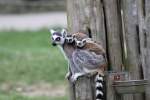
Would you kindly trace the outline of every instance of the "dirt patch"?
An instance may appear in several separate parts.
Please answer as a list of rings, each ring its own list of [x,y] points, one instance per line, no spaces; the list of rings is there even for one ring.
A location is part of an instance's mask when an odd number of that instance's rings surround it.
[[[55,85],[56,86],[46,83],[41,83],[29,85],[24,84],[20,83],[14,84],[9,83],[5,83],[3,84],[2,84],[0,88],[1,88],[1,90],[6,92],[15,91],[25,96],[32,96],[30,97],[39,96],[48,96],[52,97],[61,96],[65,96],[66,94],[66,86],[62,85],[57,85],[59,86]]]

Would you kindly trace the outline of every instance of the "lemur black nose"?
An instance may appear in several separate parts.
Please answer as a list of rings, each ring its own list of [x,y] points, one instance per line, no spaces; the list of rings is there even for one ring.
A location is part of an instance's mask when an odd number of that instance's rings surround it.
[[[52,45],[52,46],[56,46],[57,44],[53,42]]]

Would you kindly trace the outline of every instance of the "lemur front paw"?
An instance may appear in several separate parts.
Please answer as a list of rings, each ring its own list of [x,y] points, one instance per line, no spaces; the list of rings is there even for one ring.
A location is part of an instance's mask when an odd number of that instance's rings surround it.
[[[78,77],[79,77],[85,74],[82,73],[77,73],[71,76],[71,82],[73,82],[73,83],[77,81]]]
[[[67,72],[65,76],[66,79],[70,80],[71,74],[70,72]]]

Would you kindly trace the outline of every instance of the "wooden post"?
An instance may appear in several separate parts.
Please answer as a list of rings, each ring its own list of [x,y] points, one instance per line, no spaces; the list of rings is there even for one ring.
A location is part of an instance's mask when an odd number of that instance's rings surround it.
[[[144,78],[148,78],[150,83],[150,66],[149,68],[150,62],[150,0],[67,0],[67,9],[68,29],[71,35],[73,32],[83,31],[95,40],[97,41],[101,41],[103,45],[107,52],[109,67],[108,69],[112,71],[119,72],[124,71],[124,69],[129,72],[130,79],[139,80]],[[94,87],[94,76],[83,76],[74,84],[71,83],[71,100],[95,100]],[[108,80],[107,89],[107,100],[115,100],[116,97],[114,93],[112,85],[112,81],[106,76],[106,80]],[[122,99],[133,100],[144,100],[143,95],[139,95],[133,94],[135,95],[127,95]],[[148,88],[146,93],[147,100],[150,100],[150,88]],[[144,26],[144,17],[146,14],[146,20]],[[143,28],[145,28],[145,33],[143,29]],[[123,56],[127,54],[127,57]],[[122,68],[122,64],[124,67],[126,68]],[[120,98],[119,96],[116,98]]]
[[[123,0],[123,4],[124,18],[125,29],[125,33],[127,48],[127,57],[126,61],[127,59],[126,67],[129,67],[127,68],[130,72],[131,79],[138,79],[140,78],[140,74],[139,59],[140,58],[139,51],[140,48],[139,47],[138,35],[137,16],[137,7],[136,0]]]
[[[137,4],[136,0],[122,0],[122,4],[124,24],[126,42],[127,46],[126,44],[127,50],[127,57],[125,62],[126,62],[125,64],[126,68],[129,72],[130,76],[130,78],[136,80],[134,79],[139,79],[143,78],[141,76],[142,73],[141,72],[140,52],[140,48],[139,33],[138,17],[138,13],[137,10],[138,12]],[[143,100],[143,97],[140,95],[133,95],[133,99],[139,100]]]
[[[103,0],[104,5],[105,19],[106,23],[104,24],[106,24],[107,43],[108,56],[109,60],[109,65],[110,65],[112,70],[115,71],[121,71],[122,69],[122,63],[123,65],[122,58],[123,58],[122,55],[123,52],[122,47],[123,41],[121,41],[121,35],[122,31],[121,22],[121,9],[119,9],[118,0]]]
[[[76,82],[75,87],[76,92],[75,95],[76,93],[75,97],[76,95],[76,100],[95,100],[95,84],[94,80],[95,78],[94,77],[96,76],[83,76],[85,77],[80,77],[78,81]]]
[[[145,26],[146,30],[145,28],[144,39],[145,43],[144,48],[145,46],[145,52],[144,50],[145,54],[144,56],[145,62],[145,67],[144,65],[145,69],[145,78],[148,79],[148,80],[150,84],[150,0],[145,0]],[[146,96],[146,100],[150,100],[150,86],[147,87]]]
[[[80,31],[82,31],[86,32],[86,34],[93,38],[93,39],[97,41],[101,41],[101,42],[105,49],[106,49],[106,41],[105,26],[104,13],[103,9],[103,5],[101,1],[102,0],[67,0],[67,10],[68,28],[69,32],[72,33]],[[71,87],[72,93],[70,94],[75,94],[69,99],[72,100],[95,100],[95,86],[94,77],[96,76],[92,76],[86,77],[88,76],[84,76],[80,78],[79,79],[74,85],[74,87]],[[73,97],[74,96],[76,97]]]

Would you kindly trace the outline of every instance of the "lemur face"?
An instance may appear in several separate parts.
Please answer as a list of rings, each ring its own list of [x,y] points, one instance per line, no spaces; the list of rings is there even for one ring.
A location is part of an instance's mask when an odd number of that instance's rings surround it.
[[[76,38],[74,38],[76,46],[79,47],[84,47],[86,43],[86,39],[80,40],[79,40]]]
[[[59,45],[63,45],[64,44],[66,35],[66,31],[64,29],[60,32],[54,31],[55,30],[50,30],[51,34],[52,45],[54,46]]]
[[[72,35],[67,35],[66,38],[66,42],[69,43],[73,43],[74,41],[74,39]]]
[[[86,34],[82,33],[77,33],[73,34],[73,37],[75,41],[75,45],[78,47],[80,47],[80,48],[85,46],[86,42],[86,41],[88,37]]]

